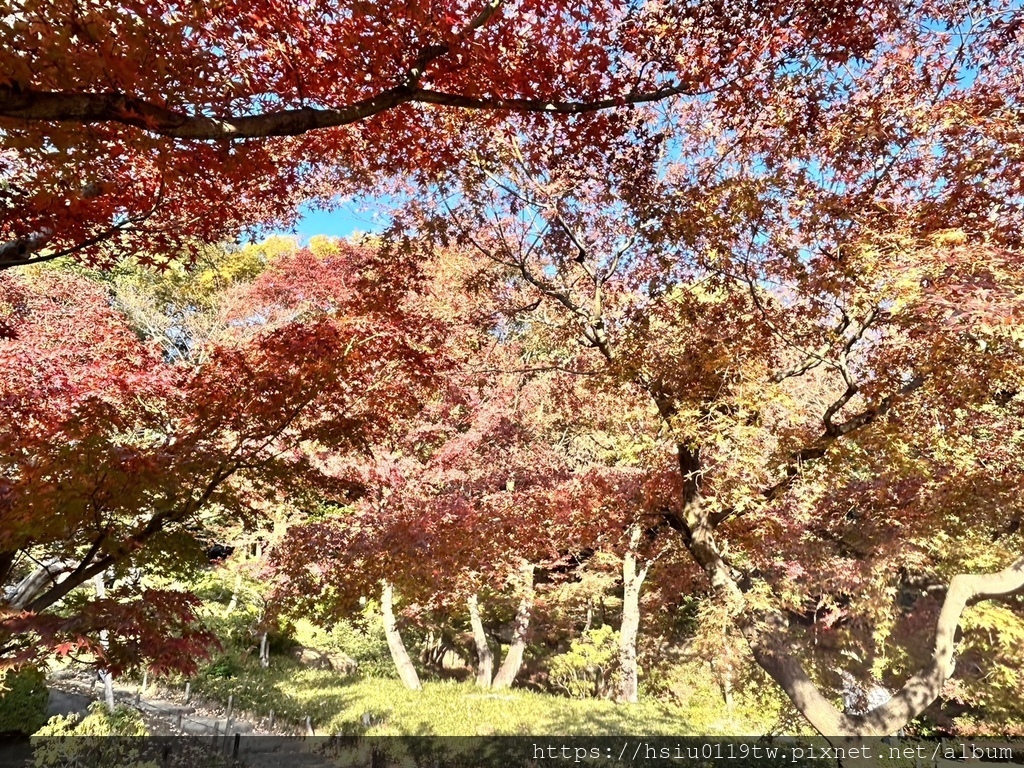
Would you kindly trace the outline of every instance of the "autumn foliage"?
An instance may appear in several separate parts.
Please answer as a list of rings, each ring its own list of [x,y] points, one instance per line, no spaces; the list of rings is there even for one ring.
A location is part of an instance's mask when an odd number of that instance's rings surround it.
[[[0,537],[3,663],[86,649],[110,667],[182,665],[208,638],[192,631],[192,599],[148,590],[137,573],[172,574],[217,526],[253,527],[273,518],[281,532],[265,568],[278,607],[336,621],[366,597],[381,597],[393,651],[400,619],[448,622],[483,595],[516,608],[512,645],[522,657],[529,620],[558,615],[556,592],[613,563],[623,596],[620,657],[635,668],[622,698],[637,698],[636,639],[644,597],[670,614],[686,598],[701,602],[691,642],[716,658],[726,687],[747,661],[757,665],[820,733],[835,741],[899,731],[937,700],[1011,719],[1021,692],[1022,506],[1024,290],[1021,101],[1024,94],[1024,25],[1016,2],[670,3],[614,2],[156,3],[91,1],[0,4],[0,268],[74,256],[75,268],[23,270],[0,278]],[[157,263],[183,278],[205,247],[244,228],[293,221],[297,205],[369,189],[395,201],[390,232],[359,244],[323,241],[298,253],[233,255],[231,278],[156,300],[142,278],[130,294],[81,267]],[[94,601],[79,586],[104,573],[122,586]],[[875,684],[892,694],[886,703],[835,705]],[[117,627],[108,649],[96,644],[99,629]],[[481,664],[488,638],[473,626]]]
[[[779,6],[734,3],[508,2],[501,0],[447,0],[443,2],[218,2],[212,4],[47,0],[0,4],[0,114],[4,139],[0,156],[5,214],[0,234],[0,267],[72,254],[93,263],[112,263],[119,249],[134,249],[157,261],[195,252],[197,242],[213,242],[246,227],[293,221],[299,202],[355,192],[389,176],[416,176],[427,182],[463,154],[465,127],[497,127],[511,112],[528,116],[520,129],[542,141],[553,115],[562,120],[582,142],[604,147],[623,130],[612,109],[684,95],[721,104],[740,125],[771,99],[795,118],[786,133],[797,140],[814,114],[809,99],[826,99],[816,83],[801,83],[801,67],[828,73],[861,58],[915,25],[936,29],[958,12],[956,4],[930,3],[912,7],[892,2],[801,3]],[[912,63],[921,53],[914,40],[899,54]],[[942,80],[941,69],[925,75]]]
[[[152,626],[156,636],[173,635],[169,627],[188,624],[190,599],[181,597],[153,615],[151,601],[136,599],[138,617],[114,621],[95,603],[82,605],[77,620],[66,617],[56,624],[41,615],[89,578],[108,573],[130,581],[133,571],[174,573],[201,551],[203,528],[213,516],[249,527],[259,521],[269,504],[312,493],[344,492],[310,459],[309,446],[324,445],[336,452],[354,451],[388,430],[391,420],[413,407],[430,378],[429,360],[434,339],[432,327],[405,314],[400,296],[374,297],[370,291],[347,291],[372,269],[372,253],[348,248],[341,254],[321,260],[306,251],[272,266],[249,290],[233,295],[224,307],[226,333],[196,361],[167,362],[138,338],[102,288],[82,278],[48,272],[4,278],[3,403],[9,428],[3,433],[3,567],[6,583],[33,563],[54,574],[25,594],[15,588],[5,621],[5,643],[15,659],[31,657],[64,636],[88,640],[93,626]],[[323,302],[298,280],[315,263],[318,285],[331,299]],[[161,654],[162,662],[193,664],[192,653]],[[110,597],[103,603],[123,612],[127,593]],[[290,275],[290,289],[281,292],[280,269]],[[139,660],[107,658],[111,666]]]

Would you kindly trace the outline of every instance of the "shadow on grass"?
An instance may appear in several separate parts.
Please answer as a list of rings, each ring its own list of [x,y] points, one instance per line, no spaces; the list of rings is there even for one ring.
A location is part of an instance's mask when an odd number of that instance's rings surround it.
[[[681,714],[674,712],[668,707],[651,702],[639,704],[608,704],[615,709],[606,710],[594,708],[581,711],[557,710],[549,714],[544,725],[547,733],[562,735],[577,735],[602,736],[646,734],[655,735],[691,735],[695,733]]]
[[[258,667],[239,670],[238,677],[206,679],[196,689],[209,699],[226,703],[229,695],[239,716],[244,712],[264,725],[271,709],[275,713],[276,732],[304,734],[307,716],[316,735],[400,737],[530,736],[542,734],[574,736],[605,736],[619,734],[681,735],[694,733],[682,712],[653,701],[621,706],[608,701],[577,700],[529,691],[487,692],[471,685],[451,682],[425,682],[422,691],[408,691],[398,680],[367,678],[288,665],[266,670]]]

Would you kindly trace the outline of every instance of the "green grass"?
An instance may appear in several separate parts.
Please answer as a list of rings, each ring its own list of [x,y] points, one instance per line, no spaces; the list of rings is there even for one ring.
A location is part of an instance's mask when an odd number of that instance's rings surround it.
[[[247,664],[238,669],[236,677],[205,677],[192,682],[194,691],[221,703],[233,694],[235,709],[263,717],[273,708],[277,721],[300,725],[308,714],[318,734],[373,735],[601,735],[637,733],[672,736],[753,733],[764,732],[758,724],[728,717],[719,701],[702,701],[696,723],[690,717],[698,713],[696,707],[683,708],[652,699],[632,705],[619,705],[607,700],[578,700],[526,690],[496,691],[482,690],[469,683],[426,681],[421,691],[407,691],[398,680],[352,677],[329,671],[311,670],[286,662],[267,670]],[[364,714],[369,716],[371,725],[364,725]]]
[[[596,735],[620,733],[645,733],[675,735],[687,733],[689,729],[679,716],[666,707],[650,702],[632,706],[618,706],[611,702],[595,700],[575,701],[536,692],[519,690],[497,692],[478,689],[470,684],[427,682],[421,692],[405,690],[397,680],[382,680],[354,685],[352,713],[339,713],[328,725],[339,732],[344,732],[367,711],[381,720],[367,732],[372,735],[536,735],[547,734],[570,735]]]
[[[358,661],[361,674],[354,676],[300,666],[284,650],[271,654],[271,667],[265,670],[257,664],[249,614],[241,608],[229,616],[223,603],[210,599],[206,606],[206,618],[225,640],[225,650],[192,681],[193,692],[222,705],[233,695],[235,712],[262,721],[272,709],[278,723],[301,728],[309,716],[317,734],[387,736],[410,735],[463,736],[486,735],[545,735],[586,736],[637,734],[674,736],[697,735],[761,735],[777,727],[781,713],[780,699],[759,689],[737,693],[733,707],[726,707],[718,682],[702,664],[677,665],[658,674],[661,684],[647,679],[640,704],[622,705],[603,699],[576,699],[530,690],[492,691],[450,681],[424,680],[422,691],[407,691],[394,675],[378,614],[372,612],[327,630],[297,617],[287,630],[290,641],[323,653],[347,653]]]

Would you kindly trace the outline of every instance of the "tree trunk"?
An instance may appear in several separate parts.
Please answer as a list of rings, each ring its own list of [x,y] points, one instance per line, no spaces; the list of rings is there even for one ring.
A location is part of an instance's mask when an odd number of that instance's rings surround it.
[[[10,598],[11,607],[16,610],[23,609],[49,586],[56,584],[62,576],[74,570],[77,564],[73,561],[54,560],[38,568],[19,582],[15,588]]]
[[[528,632],[534,592],[533,574],[534,566],[527,562],[522,568],[523,594],[514,622],[512,641],[508,651],[491,686],[495,689],[505,689],[511,686],[521,667]]]
[[[99,675],[104,687],[104,700],[108,710],[112,715],[116,706],[112,684],[112,675],[106,670],[100,670]],[[94,579],[95,589],[97,598],[101,599],[105,598],[106,590],[104,579],[105,574],[100,573]],[[100,645],[105,651],[109,646],[108,633],[105,629],[100,631]]]
[[[385,633],[389,649],[401,680],[406,687],[411,690],[419,690],[421,686],[418,675],[401,638],[393,610],[393,585],[385,580],[382,584],[382,595],[381,600]]]
[[[467,600],[478,661],[476,684],[481,687],[486,688],[491,687],[493,672],[493,656],[481,621],[478,602],[478,595],[474,593]]]
[[[808,721],[825,737],[848,737],[885,736],[893,734],[919,715],[938,698],[943,686],[955,669],[955,636],[962,613],[969,602],[1008,595],[1024,590],[1024,558],[1020,558],[1001,572],[986,574],[958,574],[952,578],[937,622],[935,643],[931,662],[886,702],[863,714],[854,715],[842,713],[818,689],[797,660],[772,635],[780,632],[778,627],[763,631],[749,624],[744,630],[758,663],[784,690]]]
[[[726,706],[727,716],[731,722],[734,714],[734,702],[731,672],[726,671],[722,673],[721,684],[723,699]]]
[[[239,592],[241,588],[241,583],[242,577],[240,571],[236,576],[233,592],[226,610],[227,614],[233,613],[237,607]]]
[[[261,668],[269,668],[269,648],[268,633],[264,632],[261,638],[259,659]]]
[[[639,597],[641,588],[647,573],[647,566],[637,569],[636,550],[640,542],[641,530],[638,524],[634,524],[630,527],[629,545],[623,560],[623,610],[620,631],[619,659],[621,679],[616,698],[619,702],[634,703],[638,701],[638,672],[636,647],[640,618]]]
[[[788,620],[781,612],[755,612],[744,606],[746,599],[738,577],[722,556],[715,539],[714,525],[704,509],[698,492],[686,495],[682,522],[687,549],[709,578],[718,597],[732,604],[739,615],[739,628],[751,649],[756,662],[770,675],[814,728],[836,746],[850,744],[850,739],[891,735],[909,723],[937,699],[943,686],[954,671],[955,635],[963,611],[968,603],[1024,591],[1024,557],[999,572],[988,574],[960,574],[952,577],[937,623],[932,661],[886,702],[865,713],[855,715],[841,712],[810,678],[786,641]]]

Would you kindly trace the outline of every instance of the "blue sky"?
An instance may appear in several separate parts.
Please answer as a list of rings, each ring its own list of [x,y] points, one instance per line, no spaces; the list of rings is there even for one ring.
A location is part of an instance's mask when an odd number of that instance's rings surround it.
[[[312,235],[325,235],[335,237],[347,237],[356,232],[367,233],[379,232],[386,226],[387,220],[380,212],[379,201],[361,199],[344,201],[332,210],[326,211],[314,209],[304,204],[300,209],[300,218],[296,225],[295,232],[286,234],[297,234],[302,242],[306,243]]]

